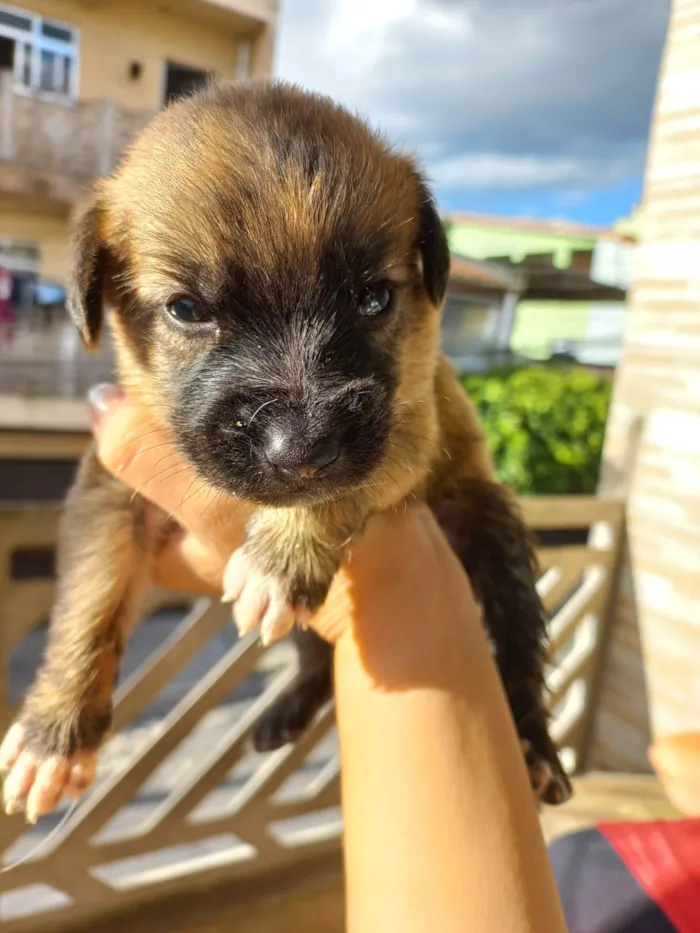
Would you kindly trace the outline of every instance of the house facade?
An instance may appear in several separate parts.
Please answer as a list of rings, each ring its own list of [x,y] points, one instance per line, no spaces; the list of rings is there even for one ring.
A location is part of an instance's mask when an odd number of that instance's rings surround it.
[[[137,0],[18,0],[10,5],[0,1],[0,267],[12,274],[14,300],[21,305],[24,290],[39,278],[60,286],[65,280],[69,258],[69,228],[94,178],[109,173],[132,138],[167,101],[188,92],[211,76],[228,81],[270,74],[279,0],[170,0],[163,5]]]
[[[461,372],[479,372],[511,361],[510,338],[516,307],[524,286],[523,277],[516,271],[504,265],[468,259],[453,255],[442,317],[442,349]]]
[[[614,366],[619,358],[624,329],[626,292],[629,280],[629,267],[634,249],[634,238],[630,229],[594,228],[563,222],[462,214],[448,217],[450,246],[453,254],[509,267],[520,274],[523,280],[514,311],[507,315],[510,326],[508,346],[514,354],[527,358],[544,360],[563,352],[569,353],[582,363],[599,366]]]

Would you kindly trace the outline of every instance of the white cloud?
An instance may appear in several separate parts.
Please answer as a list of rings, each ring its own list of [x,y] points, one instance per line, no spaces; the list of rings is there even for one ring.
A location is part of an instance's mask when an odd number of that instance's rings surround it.
[[[504,190],[518,190],[551,187],[604,187],[634,176],[641,170],[642,162],[637,153],[614,159],[604,159],[567,156],[529,155],[510,155],[499,153],[467,154],[430,162],[430,174],[432,182],[440,188],[452,188]]]
[[[584,189],[634,176],[642,165],[669,0],[284,0],[277,71],[285,78],[330,95],[367,116],[399,144],[418,152],[427,164],[428,172],[441,188],[495,187],[533,189],[540,186]]]

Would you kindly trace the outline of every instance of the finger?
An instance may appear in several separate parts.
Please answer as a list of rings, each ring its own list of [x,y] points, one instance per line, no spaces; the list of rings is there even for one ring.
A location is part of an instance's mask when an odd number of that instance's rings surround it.
[[[173,443],[170,435],[147,408],[128,399],[109,399],[105,411],[101,412],[95,429],[99,459],[106,469],[127,485],[163,509],[195,536],[222,546],[230,553],[236,546],[250,511],[239,502],[215,489],[200,477]]]
[[[156,556],[152,577],[153,583],[159,586],[203,596],[221,597],[222,588],[222,577],[228,552],[207,544],[186,533],[169,538],[163,548]]]

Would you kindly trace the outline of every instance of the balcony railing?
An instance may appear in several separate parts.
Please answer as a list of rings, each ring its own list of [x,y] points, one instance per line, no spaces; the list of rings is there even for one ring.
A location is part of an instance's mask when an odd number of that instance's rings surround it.
[[[83,347],[77,330],[67,319],[65,312],[58,312],[53,320],[44,323],[36,309],[24,309],[16,324],[0,324],[0,396],[21,396],[27,398],[68,399],[83,398],[91,385],[114,378],[115,365],[109,333],[105,333],[98,353],[90,353]]]
[[[153,116],[152,112],[127,110],[111,100],[52,101],[16,92],[11,72],[0,72],[0,162],[18,166],[23,170],[85,183],[96,177],[108,174],[114,167],[125,148]]]
[[[47,929],[69,931],[78,921],[96,928],[100,919],[158,899],[158,918],[170,916],[163,898],[179,897],[167,929],[197,928],[193,918],[187,926],[187,911],[203,900],[192,893],[224,883],[228,905],[282,891],[282,880],[317,879],[340,870],[339,762],[332,707],[325,709],[297,744],[265,756],[250,752],[248,740],[263,715],[294,674],[283,644],[264,652],[254,637],[236,640],[228,608],[203,600],[182,609],[183,598],[159,592],[152,594],[146,616],[158,606],[172,608],[140,624],[133,636],[116,702],[115,733],[104,748],[96,787],[59,829],[54,816],[27,830],[20,817],[0,817],[0,869],[29,854],[52,829],[57,830],[44,848],[0,877],[0,912],[6,932]],[[553,729],[571,771],[579,771],[586,744],[597,658],[605,626],[622,530],[622,504],[584,497],[524,500],[525,516],[533,528],[548,530],[550,542],[564,531],[589,532],[588,543],[541,547],[541,593],[550,612],[554,662],[549,675],[553,712]],[[6,729],[38,660],[53,594],[50,561],[40,559],[55,543],[58,509],[17,505],[0,507],[0,727]],[[309,922],[295,928],[316,930],[311,900]]]

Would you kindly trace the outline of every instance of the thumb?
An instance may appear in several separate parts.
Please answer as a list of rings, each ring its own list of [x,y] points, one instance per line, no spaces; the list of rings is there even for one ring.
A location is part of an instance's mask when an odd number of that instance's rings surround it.
[[[94,436],[99,440],[105,418],[125,397],[123,390],[117,385],[109,383],[101,383],[92,387],[88,392],[87,399],[91,426]]]

